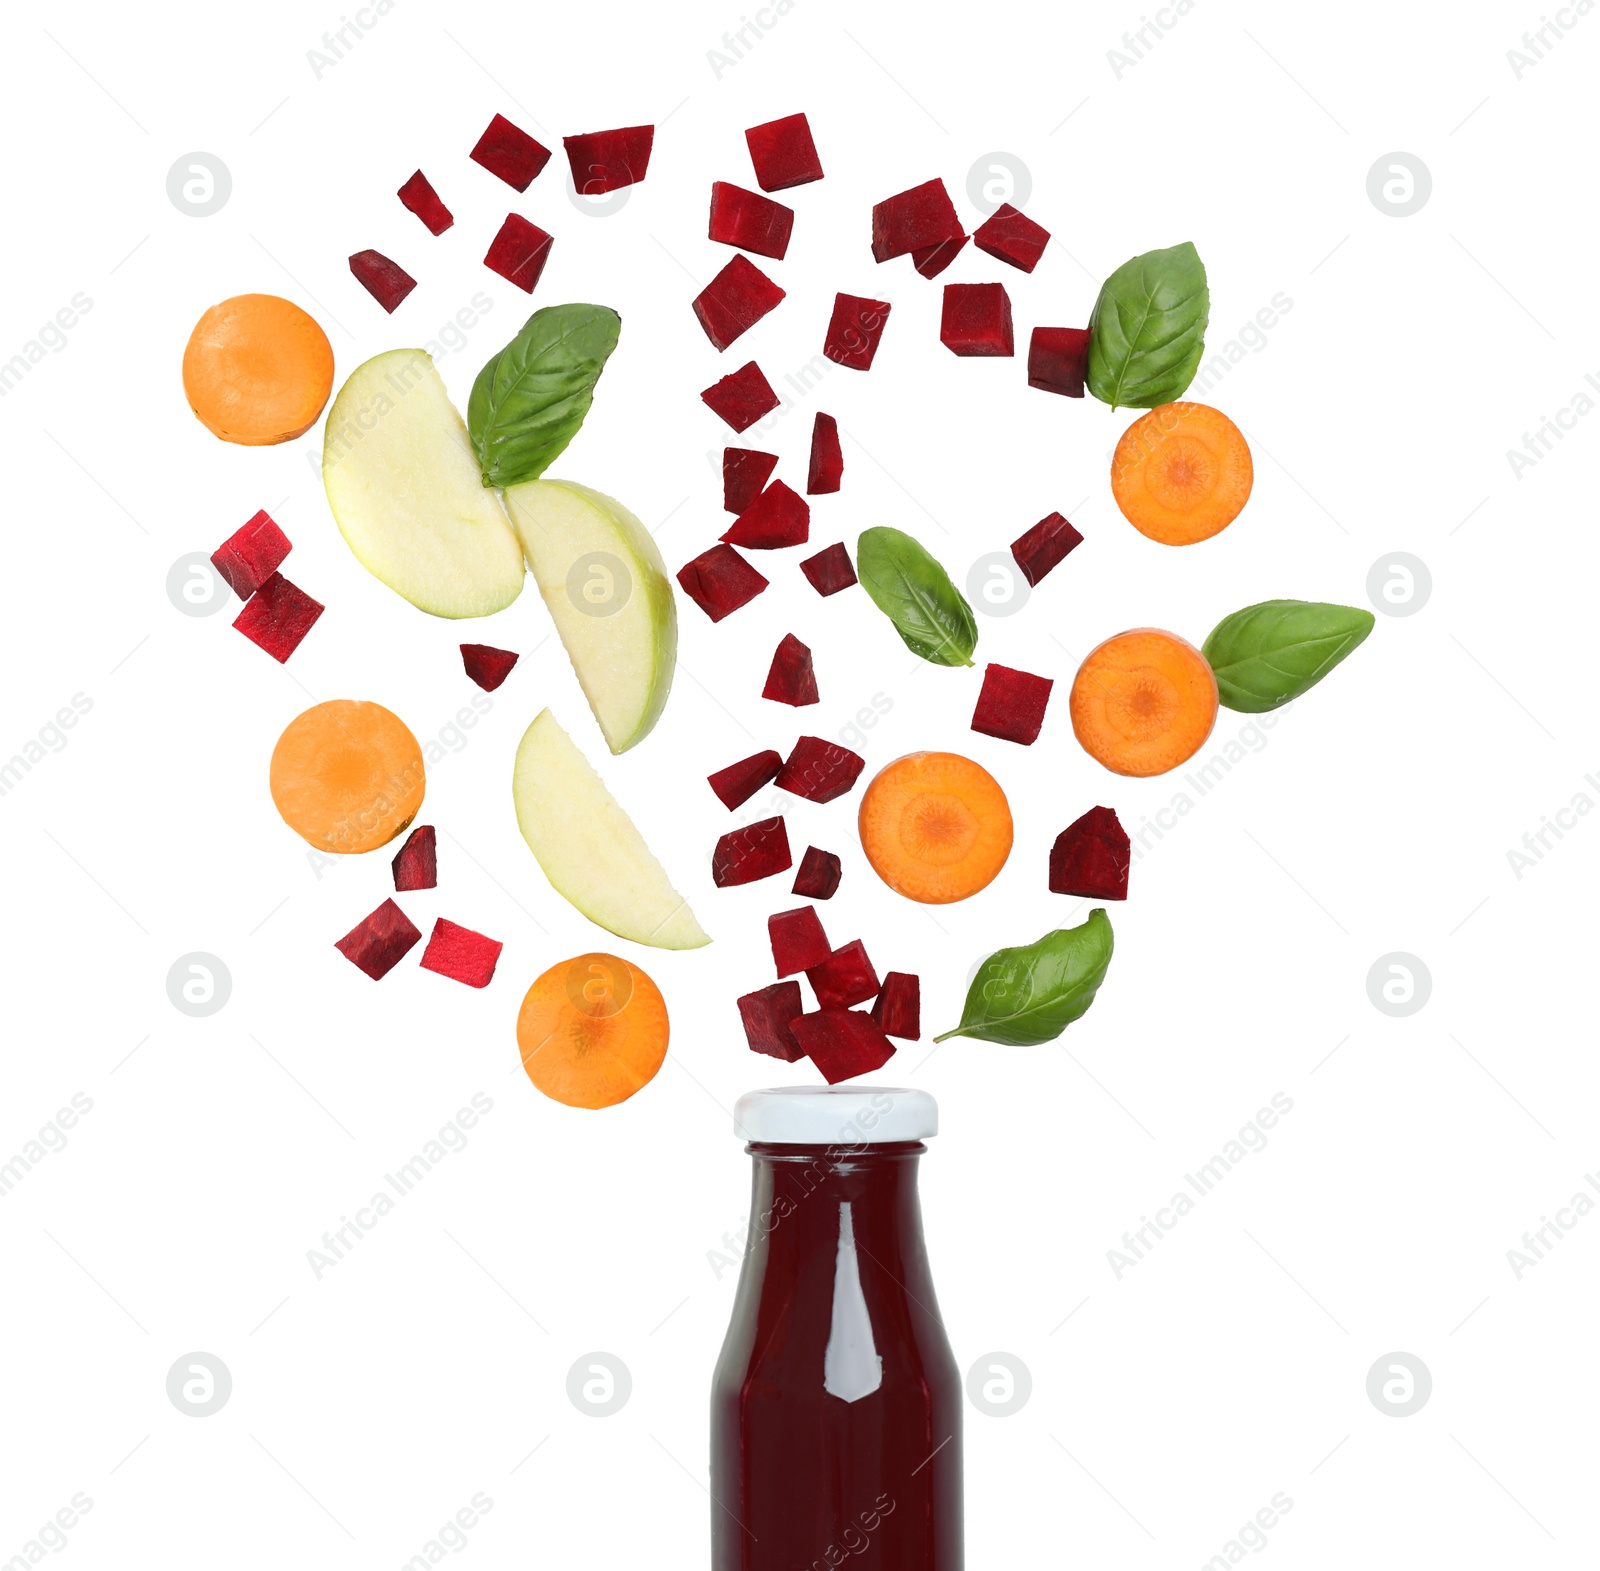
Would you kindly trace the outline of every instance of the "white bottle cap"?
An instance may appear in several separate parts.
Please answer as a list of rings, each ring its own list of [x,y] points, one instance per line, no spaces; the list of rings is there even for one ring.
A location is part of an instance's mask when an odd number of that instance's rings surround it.
[[[735,1109],[735,1131],[743,1140],[765,1143],[840,1146],[920,1140],[938,1133],[938,1105],[929,1093],[916,1089],[852,1085],[811,1087],[793,1086],[752,1091],[740,1096]]]

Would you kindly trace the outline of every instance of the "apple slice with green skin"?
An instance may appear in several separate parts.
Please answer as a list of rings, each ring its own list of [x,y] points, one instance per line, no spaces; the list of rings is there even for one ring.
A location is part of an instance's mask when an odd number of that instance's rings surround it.
[[[711,942],[632,822],[548,708],[535,717],[519,744],[514,766],[513,793],[520,831],[554,888],[584,915],[614,935],[645,945],[674,950],[698,948]]]
[[[619,754],[642,741],[665,708],[676,664],[677,624],[675,600],[663,557],[651,535],[634,514],[611,497],[570,481],[536,480],[508,487],[504,497],[527,560],[583,690],[612,754]]]
[[[324,433],[323,478],[332,513],[352,553],[375,577],[422,610],[446,618],[478,617],[504,609],[521,593],[525,574],[521,547],[496,490],[485,486],[467,430],[428,354],[418,349],[399,349],[366,361],[348,377],[333,404]]]

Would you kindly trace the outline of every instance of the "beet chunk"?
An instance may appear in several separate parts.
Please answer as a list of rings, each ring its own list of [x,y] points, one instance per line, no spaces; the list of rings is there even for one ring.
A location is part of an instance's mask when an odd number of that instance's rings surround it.
[[[713,791],[731,812],[766,785],[774,781],[782,765],[781,755],[770,749],[758,753],[713,773],[707,779]]]
[[[421,967],[451,978],[471,987],[484,988],[492,978],[503,947],[501,942],[442,918],[438,918],[420,962]]]
[[[991,663],[986,666],[983,684],[971,724],[972,729],[980,733],[1030,746],[1038,737],[1054,680]]]
[[[716,623],[748,602],[767,588],[769,581],[727,544],[718,544],[685,565],[677,575],[678,582],[688,596]]]
[[[776,649],[762,693],[762,697],[797,707],[819,703],[811,650],[792,634],[787,633]]]
[[[701,400],[737,432],[742,432],[779,405],[779,400],[756,363],[752,361],[718,381],[701,393]]]
[[[806,116],[799,113],[746,129],[745,135],[757,181],[764,192],[777,191],[821,179],[823,172]]]
[[[472,159],[519,192],[523,192],[544,167],[551,155],[549,150],[511,122],[497,113],[469,155]]]
[[[416,280],[390,259],[375,250],[365,250],[351,255],[348,260],[351,272],[387,313],[392,314],[416,286]]]
[[[722,467],[725,511],[741,515],[761,493],[778,462],[777,456],[757,450],[728,447],[724,451]]]
[[[924,277],[931,279],[937,276],[947,268],[968,242],[970,237],[964,234],[958,238],[944,241],[936,245],[915,250],[911,254],[915,270]]]
[[[788,207],[728,182],[713,182],[709,226],[709,239],[778,260],[785,256],[791,235],[795,212]]]
[[[813,736],[800,736],[774,782],[779,788],[818,804],[831,801],[851,790],[864,767],[864,758],[848,749]]]
[[[275,570],[250,599],[232,625],[280,663],[286,662],[326,609]]]
[[[1085,397],[1085,384],[1091,329],[1036,327],[1031,334],[1028,359],[1029,387],[1076,398]]]
[[[740,253],[732,258],[692,302],[692,309],[714,347],[723,350],[785,299],[785,291]]]
[[[421,932],[392,899],[387,899],[334,945],[342,954],[373,980],[381,979],[421,940]]]
[[[807,969],[806,974],[822,1008],[845,1008],[871,999],[878,993],[881,984],[861,941],[854,940],[829,954],[819,963]]]
[[[1096,805],[1068,826],[1054,841],[1049,860],[1049,887],[1052,892],[1087,898],[1117,900],[1127,899],[1131,852],[1130,840],[1112,809]]]
[[[870,370],[891,308],[890,303],[838,293],[827,330],[823,353],[829,359],[848,369]]]
[[[842,477],[843,463],[837,421],[833,416],[820,412],[815,415],[806,490],[808,494],[838,493]]]
[[[1059,513],[1054,512],[1029,529],[1011,545],[1011,551],[1030,586],[1035,586],[1084,539],[1082,535]]]
[[[791,1032],[790,1023],[804,1012],[800,984],[792,980],[777,983],[739,998],[737,1002],[749,1046],[752,1050],[790,1062],[800,1059],[805,1055]]]
[[[517,653],[479,644],[461,644],[460,650],[466,675],[484,691],[494,691],[503,683],[520,658]]]
[[[808,1056],[831,1085],[881,1068],[897,1051],[869,1013],[838,1008],[825,1008],[813,1013],[803,1014],[791,1023],[790,1029],[803,1055]]]
[[[847,549],[840,541],[800,563],[801,570],[819,594],[826,597],[858,583]]]
[[[645,179],[653,145],[654,125],[644,125],[565,137],[562,141],[569,160],[574,187],[580,195],[599,196]]]
[[[792,889],[792,893],[808,898],[822,900],[831,899],[838,889],[842,874],[841,860],[837,855],[809,846],[802,858]]]
[[[940,334],[941,342],[954,353],[961,356],[1008,357],[1014,354],[1013,326],[1010,301],[1002,284],[953,284],[945,286]]]
[[[871,1012],[872,1016],[886,1035],[914,1041],[920,1039],[920,982],[917,975],[890,971],[886,974]]]
[[[772,914],[768,919],[769,938],[779,978],[791,976],[818,966],[828,959],[832,951],[814,907],[804,906],[793,910]]]
[[[211,555],[211,562],[219,574],[242,600],[248,600],[278,568],[291,550],[291,543],[265,511],[259,510]]]
[[[411,832],[401,849],[391,861],[395,889],[399,892],[437,887],[437,838],[434,826],[419,826]]]
[[[875,260],[880,264],[895,257],[960,239],[964,233],[960,220],[941,179],[936,178],[890,197],[874,206],[872,214],[872,249]]]
[[[805,500],[779,479],[773,482],[759,495],[720,538],[727,543],[753,549],[777,549],[805,543],[809,537],[809,507]]]
[[[452,227],[454,218],[420,168],[405,183],[397,193],[403,205],[423,222],[430,232],[436,237]]]
[[[513,212],[507,216],[484,259],[486,266],[525,292],[531,294],[547,262],[554,237]]]
[[[973,242],[980,249],[1028,273],[1034,270],[1050,237],[1049,232],[1007,202],[1001,205],[972,235]]]
[[[782,815],[734,829],[720,837],[713,853],[712,866],[713,883],[720,888],[741,885],[786,871],[793,864]]]

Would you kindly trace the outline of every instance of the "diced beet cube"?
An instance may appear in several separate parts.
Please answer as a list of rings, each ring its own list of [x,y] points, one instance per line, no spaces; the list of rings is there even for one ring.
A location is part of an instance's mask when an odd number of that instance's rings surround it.
[[[814,907],[805,906],[768,916],[769,937],[778,977],[788,977],[821,965],[828,959],[832,951]]]
[[[461,644],[460,650],[466,675],[484,691],[494,691],[503,683],[520,658],[517,653],[482,644]]]
[[[387,899],[334,945],[340,952],[373,980],[381,979],[421,940],[421,932],[392,899]]]
[[[973,243],[980,249],[1028,273],[1034,270],[1050,237],[1050,233],[1009,203],[1004,203],[972,234]]]
[[[250,599],[232,625],[280,663],[285,663],[326,608],[275,570]]]
[[[248,600],[278,568],[291,550],[291,543],[265,511],[261,509],[211,555],[211,562],[221,576],[242,600]]]
[[[961,238],[965,231],[942,181],[936,178],[890,197],[874,206],[872,214],[872,252],[878,263],[918,250],[923,250]]]
[[[794,213],[789,207],[730,183],[718,181],[713,183],[708,236],[713,242],[725,244],[775,259],[783,259],[791,236]]]
[[[1078,530],[1059,513],[1053,512],[1012,543],[1011,551],[1030,586],[1035,586],[1084,539]]]
[[[599,196],[645,179],[653,145],[654,125],[644,125],[564,137],[563,143],[569,159],[574,187],[580,195]]]
[[[878,993],[881,984],[861,941],[854,940],[829,954],[823,961],[805,970],[821,1008],[845,1008],[871,999]]]
[[[996,283],[981,284],[952,284],[944,287],[940,337],[945,346],[959,356],[1008,357],[1014,354],[1013,328],[1010,302],[1003,285]]]
[[[1029,387],[1076,398],[1084,398],[1091,329],[1036,327],[1031,334],[1028,359]]]
[[[745,884],[786,871],[792,864],[784,819],[781,815],[733,830],[720,837],[713,853],[712,872],[714,884],[720,888]]]
[[[808,847],[802,859],[792,889],[793,894],[820,900],[831,899],[838,888],[842,874],[841,860],[836,854],[814,847]]]
[[[803,1055],[808,1056],[831,1085],[881,1068],[897,1050],[867,1012],[834,1008],[824,1008],[816,1012],[801,1015],[791,1023],[790,1029]]]
[[[454,218],[420,168],[399,188],[398,195],[403,205],[423,222],[430,232],[436,237],[452,227]]]
[[[391,861],[395,889],[399,892],[437,887],[437,838],[434,826],[419,826],[411,832],[401,849]]]
[[[731,544],[753,549],[777,549],[805,543],[809,537],[809,505],[780,479],[767,487],[720,538]]]
[[[678,582],[688,596],[716,623],[748,602],[768,587],[768,580],[727,544],[719,543],[684,566],[677,574]]]
[[[968,242],[970,237],[964,234],[957,238],[943,241],[935,245],[914,250],[911,254],[915,270],[924,277],[931,279],[937,276],[947,268]]]
[[[507,216],[484,259],[486,266],[525,292],[531,294],[548,260],[553,236],[513,212]]]
[[[472,151],[470,157],[519,192],[523,192],[544,167],[551,155],[549,150],[511,122],[496,114]]]
[[[914,1041],[920,1039],[920,982],[917,975],[890,971],[883,978],[882,987],[873,1005],[872,1016],[886,1035]]]
[[[980,733],[1030,746],[1038,737],[1054,680],[991,663],[986,666],[983,683],[971,724],[972,729]]]
[[[503,947],[502,942],[438,917],[420,963],[421,967],[451,978],[471,987],[484,988],[492,978]]]
[[[777,983],[739,998],[737,1002],[749,1046],[754,1051],[793,1063],[805,1055],[790,1030],[790,1023],[802,1014],[804,1007],[799,982],[791,980]]]
[[[819,594],[826,597],[852,586],[858,582],[847,548],[840,541],[800,563],[801,570]]]
[[[822,352],[829,359],[848,369],[870,370],[891,308],[891,303],[837,293]]]
[[[776,750],[765,750],[715,772],[707,777],[712,790],[731,812],[765,786],[774,781],[782,765],[782,760]]]
[[[777,456],[758,450],[728,447],[724,451],[722,467],[725,511],[741,515],[761,493],[778,462]]]
[[[792,634],[786,634],[776,649],[762,693],[762,697],[797,707],[819,703],[811,650]]]
[[[702,401],[737,432],[742,432],[779,405],[779,399],[756,363],[752,361],[718,381],[701,393]]]
[[[837,421],[833,416],[819,412],[814,419],[807,485],[807,494],[825,494],[838,492],[841,484],[843,464]]]
[[[1086,898],[1123,900],[1127,898],[1131,853],[1130,840],[1113,809],[1097,805],[1069,825],[1054,841],[1049,860],[1049,887],[1052,892]]]
[[[758,183],[764,191],[771,192],[822,179],[823,172],[806,116],[799,113],[750,128],[744,132]]]
[[[731,259],[692,302],[692,309],[714,347],[723,350],[779,304],[786,292],[741,254]]]
[[[864,767],[864,758],[848,749],[814,736],[800,736],[775,780],[778,787],[804,799],[820,804],[834,800],[852,788]]]
[[[416,280],[391,260],[376,250],[364,250],[350,256],[348,260],[351,272],[387,313],[392,313],[416,286]]]

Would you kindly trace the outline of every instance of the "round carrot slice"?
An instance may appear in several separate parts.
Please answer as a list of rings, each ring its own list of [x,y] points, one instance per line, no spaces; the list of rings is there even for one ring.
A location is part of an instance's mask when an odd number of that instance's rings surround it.
[[[568,1106],[595,1109],[612,1106],[632,1096],[655,1076],[666,1056],[670,1025],[664,999],[651,977],[615,955],[597,951],[564,961],[546,971],[529,988],[518,1015],[517,1038],[523,1066],[533,1084],[545,1095]]]
[[[413,733],[389,710],[373,702],[335,700],[316,705],[293,720],[278,739],[270,763],[270,789],[275,804],[284,821],[314,847],[326,853],[352,854],[378,849],[406,829],[419,811],[425,791],[424,760]]]
[[[220,439],[243,445],[272,445],[299,437],[317,421],[333,387],[334,357],[329,341],[316,320],[291,302],[273,295],[250,294],[233,297],[209,308],[195,326],[184,352],[182,371],[185,393],[195,415]]]
[[[1013,823],[1006,795],[984,768],[962,755],[927,750],[907,755],[888,765],[876,775],[863,795],[858,817],[859,836],[870,865],[892,889],[921,903],[948,903],[968,898],[988,885],[1005,865],[1013,843]]]
[[[1117,635],[1097,646],[1081,664],[1071,689],[1070,710],[1074,731],[1082,747],[1105,767],[1120,774],[1141,777],[1162,774],[1182,764],[1201,747],[1213,730],[1218,708],[1218,687],[1212,668],[1200,651],[1181,638],[1158,629],[1139,629]]]
[[[1112,459],[1111,484],[1120,511],[1144,535],[1166,545],[1187,545],[1212,537],[1233,521],[1248,501],[1254,480],[1250,449],[1235,424],[1215,408],[1198,403],[1175,402],[1153,409],[1129,426],[1118,442]]]

